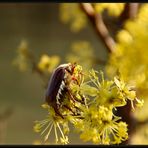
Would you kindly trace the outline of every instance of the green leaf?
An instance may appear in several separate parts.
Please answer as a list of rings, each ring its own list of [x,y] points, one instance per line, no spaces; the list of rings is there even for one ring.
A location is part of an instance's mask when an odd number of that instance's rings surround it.
[[[94,87],[90,86],[86,84],[84,84],[81,86],[81,90],[83,94],[91,96],[96,96],[97,95],[97,91],[99,91]]]

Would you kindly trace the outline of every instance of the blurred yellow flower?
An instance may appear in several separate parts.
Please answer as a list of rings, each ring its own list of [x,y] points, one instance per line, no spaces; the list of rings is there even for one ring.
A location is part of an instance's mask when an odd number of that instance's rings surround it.
[[[125,3],[95,3],[94,7],[96,11],[97,12],[101,13],[106,9],[108,11],[109,15],[114,16],[119,16],[122,12],[124,8]]]
[[[47,54],[43,54],[45,55],[42,55],[38,64],[38,68],[43,72],[47,72],[46,71],[50,73],[51,72],[52,72],[55,67],[59,64],[60,60],[61,59],[57,56],[48,56]]]
[[[76,32],[80,31],[82,29],[86,26],[87,20],[86,16],[83,12],[83,10],[82,12],[78,3],[62,3],[64,4],[60,4],[60,18],[63,23],[68,24],[69,22],[71,31]]]
[[[130,34],[127,30],[121,30],[117,35],[118,42],[120,42],[131,43],[133,40],[132,36]]]

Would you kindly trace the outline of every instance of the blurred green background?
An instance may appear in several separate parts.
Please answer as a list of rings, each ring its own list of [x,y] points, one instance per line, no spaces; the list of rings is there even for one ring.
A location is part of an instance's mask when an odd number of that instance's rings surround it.
[[[1,129],[0,131],[1,139],[0,144],[32,144],[41,137],[33,131],[34,120],[43,120],[47,113],[42,110],[41,106],[44,102],[44,97],[45,91],[39,78],[36,74],[32,74],[29,72],[21,73],[17,68],[12,65],[12,62],[16,56],[16,50],[22,40],[26,40],[29,48],[37,57],[44,53],[51,55],[55,55],[56,54],[64,58],[66,54],[70,51],[70,46],[73,41],[78,40],[88,40],[92,43],[96,53],[100,57],[106,58],[107,54],[103,46],[99,41],[90,25],[78,33],[72,33],[67,25],[65,25],[60,21],[59,16],[59,4],[53,3],[14,3],[1,3],[0,6],[0,114],[2,115],[8,108],[12,109],[12,113],[10,117],[6,119],[6,123],[4,123],[5,120],[0,119],[0,125]],[[79,136],[71,134],[71,142],[76,144],[80,144]],[[6,125],[6,128],[2,127]]]

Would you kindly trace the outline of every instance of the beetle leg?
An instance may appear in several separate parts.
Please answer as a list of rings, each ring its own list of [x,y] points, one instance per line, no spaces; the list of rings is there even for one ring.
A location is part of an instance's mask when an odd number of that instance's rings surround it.
[[[72,79],[73,80],[80,86],[80,85],[77,78],[73,76]]]
[[[85,99],[84,95],[78,94],[81,96],[82,100],[82,102],[81,100],[82,104],[86,105],[86,97]]]
[[[56,114],[59,116],[63,119],[64,119],[63,115],[61,114],[57,108],[58,107],[53,107]]]
[[[83,101],[85,106],[88,107],[86,99],[84,95],[80,95]]]
[[[67,90],[68,95],[69,95],[71,100],[75,103],[75,101],[79,102],[83,104],[85,104],[84,101],[84,96],[83,98],[81,94],[80,96],[81,96],[83,100],[81,100],[77,99],[73,94],[72,96],[70,89],[66,88]]]
[[[72,101],[75,103],[75,100],[69,89],[67,87],[65,88],[67,93]]]
[[[74,116],[75,114],[75,113],[69,106],[65,105],[63,105],[64,107],[73,113]]]
[[[74,100],[82,104],[84,104],[84,101],[82,100],[77,99],[76,96],[72,95],[71,92],[70,93]],[[81,95],[81,97],[82,97],[82,96]]]
[[[69,92],[68,94],[70,99],[75,101],[74,102],[74,104],[76,100],[77,101],[84,104],[85,103],[79,100],[74,96],[72,95],[70,91]],[[74,108],[78,110],[82,110],[81,109],[74,105]],[[78,115],[78,114],[77,113],[77,115]]]
[[[82,100],[80,100],[75,97],[75,100],[80,103],[83,104],[84,104],[84,101]]]
[[[74,106],[76,110],[77,108],[77,112],[74,112],[71,108],[66,105],[63,105],[64,107],[73,113],[73,116],[77,116],[82,114],[78,113],[78,111],[82,110],[76,106]]]

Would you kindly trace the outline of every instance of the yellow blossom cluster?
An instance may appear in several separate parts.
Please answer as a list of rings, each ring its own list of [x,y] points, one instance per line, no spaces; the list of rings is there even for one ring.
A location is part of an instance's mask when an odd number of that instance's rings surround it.
[[[40,132],[41,134],[45,134],[44,141],[48,140],[52,130],[54,131],[55,135],[55,143],[61,142],[59,143],[67,144],[69,139],[68,134],[71,131],[68,123],[71,123],[74,127],[76,131],[80,134],[80,138],[84,141],[90,141],[95,144],[118,144],[123,141],[127,140],[128,136],[127,130],[128,132],[127,124],[122,121],[121,117],[115,115],[114,111],[118,107],[126,105],[127,100],[130,100],[133,108],[134,108],[133,101],[137,102],[137,106],[142,106],[142,101],[138,99],[134,90],[131,90],[131,87],[125,84],[121,78],[116,77],[112,80],[105,80],[103,72],[99,72],[94,70],[90,70],[88,75],[89,79],[85,79],[85,75],[80,65],[76,65],[74,73],[75,78],[78,78],[79,83],[75,83],[74,84],[72,80],[69,87],[73,96],[79,101],[72,104],[70,100],[65,94],[65,99],[61,102],[61,106],[59,110],[64,117],[64,119],[57,115],[52,107],[45,104],[42,107],[48,110],[48,115],[46,119],[41,121],[36,121],[34,128],[35,132]],[[71,109],[67,110],[62,107],[63,104],[67,105]],[[75,114],[70,114],[72,109],[72,112]],[[60,136],[57,131],[57,130],[59,130]],[[83,74],[80,77],[79,74]]]
[[[134,115],[138,120],[142,121],[147,120],[148,116],[147,112],[148,98],[148,42],[147,44],[148,36],[148,4],[143,4],[140,8],[137,16],[134,20],[130,20],[126,21],[124,29],[120,31],[117,35],[117,40],[118,40],[115,52],[110,55],[110,57],[107,67],[106,65],[106,69],[108,77],[113,78],[116,74],[120,72],[121,75],[125,82],[130,84],[131,85],[135,86],[135,89],[137,93],[138,97],[144,99],[144,104],[141,110],[136,110],[135,114]],[[140,140],[141,138],[141,143],[142,143],[148,139],[147,138],[147,137],[139,131],[136,132],[141,133],[141,135],[139,134]],[[138,106],[143,104],[143,102],[141,102]],[[141,128],[137,129],[142,131],[142,128],[140,129]]]
[[[60,4],[60,18],[62,22],[66,24],[70,24],[70,27],[71,31],[76,32],[77,32],[86,26],[87,20],[85,14],[81,11],[79,3],[62,3],[64,4]]]
[[[28,45],[26,41],[24,40],[22,40],[17,50],[17,56],[13,61],[13,63],[14,65],[19,67],[20,71],[26,71],[28,69],[30,61],[29,63],[29,60],[32,60],[30,59],[34,57],[31,57],[31,54],[28,49]]]
[[[118,33],[117,37],[118,41],[115,52],[111,54],[108,65],[107,64],[106,70],[108,74],[109,78],[115,76],[119,71],[125,81],[136,87],[138,93],[141,97],[145,98],[148,94],[146,90],[148,90],[148,57],[147,59],[148,51],[148,46],[147,42],[148,36],[147,31],[148,33],[148,4],[143,4],[143,6],[141,7],[137,17],[133,20],[128,20],[125,24],[125,28]]]
[[[96,12],[101,13],[105,10],[107,10],[108,14],[111,16],[116,16],[116,17],[120,15],[122,12],[124,8],[125,4],[126,3],[95,3],[94,6]]]
[[[39,70],[43,71],[41,72],[46,72],[51,73],[55,67],[59,64],[60,60],[61,59],[57,56],[48,56],[47,54],[43,54],[41,57],[39,62],[38,65]]]

